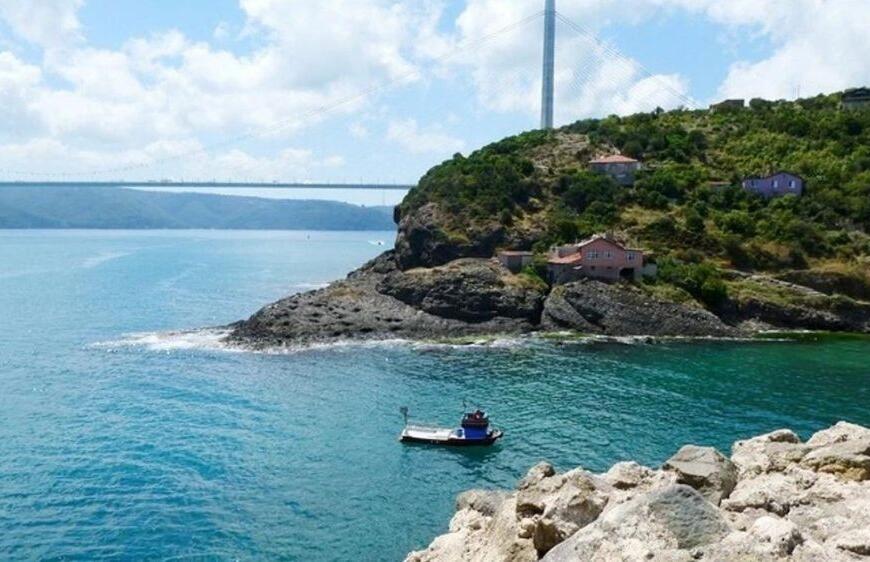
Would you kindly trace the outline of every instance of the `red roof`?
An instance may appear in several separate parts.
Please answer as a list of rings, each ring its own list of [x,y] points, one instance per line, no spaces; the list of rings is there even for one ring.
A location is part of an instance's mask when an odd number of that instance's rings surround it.
[[[499,252],[499,255],[508,256],[534,256],[533,252],[527,251],[508,250]]]
[[[597,158],[590,161],[591,164],[598,164],[621,163],[638,163],[638,160],[621,155],[610,155],[606,156]]]
[[[549,264],[560,265],[569,265],[577,263],[578,265],[582,260],[582,254],[578,253],[574,253],[563,257],[554,256],[549,258],[548,261]]]

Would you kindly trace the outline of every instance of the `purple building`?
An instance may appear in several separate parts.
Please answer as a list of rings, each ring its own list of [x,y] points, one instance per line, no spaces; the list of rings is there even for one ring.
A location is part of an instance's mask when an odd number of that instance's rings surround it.
[[[800,197],[803,193],[805,182],[803,178],[795,174],[781,171],[766,177],[750,177],[745,179],[742,183],[743,188],[749,191],[760,195],[766,198],[773,198],[792,194]]]

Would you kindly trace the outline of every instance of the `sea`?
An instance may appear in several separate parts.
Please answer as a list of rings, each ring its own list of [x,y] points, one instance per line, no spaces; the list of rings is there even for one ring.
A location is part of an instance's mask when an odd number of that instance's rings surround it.
[[[561,470],[580,466],[598,472],[623,459],[658,466],[685,443],[714,446],[727,453],[732,441],[788,426],[805,437],[840,420],[870,425],[870,339],[812,334],[747,341],[562,338],[492,338],[480,341],[351,343],[253,352],[223,346],[224,326],[287,294],[322,287],[393,245],[394,232],[59,231],[0,231],[0,560],[228,560],[397,561],[447,530],[457,493],[470,488],[511,488],[533,464],[545,459]],[[418,420],[455,426],[465,407],[484,407],[506,434],[492,449],[459,450],[399,444],[402,405]]]

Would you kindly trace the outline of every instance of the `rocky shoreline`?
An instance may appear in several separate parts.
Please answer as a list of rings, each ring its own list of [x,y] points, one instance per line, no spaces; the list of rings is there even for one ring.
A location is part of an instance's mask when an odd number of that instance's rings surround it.
[[[248,319],[233,325],[227,343],[259,349],[333,342],[396,339],[426,340],[465,337],[569,331],[592,335],[672,337],[746,337],[763,330],[780,328],[870,332],[870,305],[863,303],[843,305],[837,298],[772,279],[754,277],[750,282],[776,284],[777,291],[792,291],[804,301],[783,304],[750,299],[726,303],[716,313],[694,305],[669,301],[631,284],[583,280],[551,288],[536,278],[507,271],[495,260],[483,258],[459,258],[439,266],[402,269],[398,253],[389,251],[326,288],[291,296],[267,306]]]
[[[657,470],[631,462],[618,463],[604,474],[594,474],[579,468],[559,474],[547,462],[534,466],[513,491],[473,490],[460,495],[447,533],[435,539],[427,549],[409,554],[405,562],[524,562],[695,561],[854,561],[870,559],[870,429],[842,421],[802,442],[794,432],[784,429],[733,444],[730,459],[710,447],[684,446]]]

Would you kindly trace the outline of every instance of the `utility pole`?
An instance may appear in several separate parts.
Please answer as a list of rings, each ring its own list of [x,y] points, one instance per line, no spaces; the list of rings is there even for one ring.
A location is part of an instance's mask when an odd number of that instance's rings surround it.
[[[555,66],[556,0],[546,0],[545,13],[543,68],[542,102],[541,111],[541,129],[548,130],[553,128],[554,120],[554,76]]]

